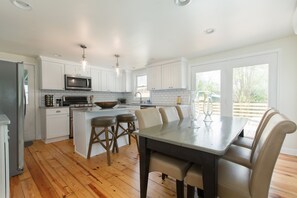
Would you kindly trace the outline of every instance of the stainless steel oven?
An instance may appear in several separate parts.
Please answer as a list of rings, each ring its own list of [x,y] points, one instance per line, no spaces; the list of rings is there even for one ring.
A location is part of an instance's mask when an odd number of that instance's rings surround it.
[[[82,109],[92,107],[95,105],[91,103],[89,103],[88,98],[88,96],[63,96],[62,98],[63,106],[69,106],[69,138],[73,138],[73,109]]]
[[[65,75],[65,89],[68,90],[86,90],[88,91],[92,90],[92,82],[91,77],[77,76]]]

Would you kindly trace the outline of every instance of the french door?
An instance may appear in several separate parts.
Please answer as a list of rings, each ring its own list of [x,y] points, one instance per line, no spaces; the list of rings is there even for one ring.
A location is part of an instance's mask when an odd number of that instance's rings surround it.
[[[255,131],[264,112],[270,107],[277,107],[277,60],[278,56],[277,51],[273,53],[265,54],[227,60],[193,66],[191,71],[192,75],[192,90],[195,91],[200,112],[201,112],[202,104],[206,94],[211,97],[213,104],[213,114],[216,114],[226,116],[236,116],[245,117],[249,119],[247,126],[245,128],[245,135],[247,136],[254,137]]]

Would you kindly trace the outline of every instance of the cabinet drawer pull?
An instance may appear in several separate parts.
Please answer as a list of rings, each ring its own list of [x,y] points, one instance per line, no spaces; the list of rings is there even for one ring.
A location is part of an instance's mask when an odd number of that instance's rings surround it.
[[[60,113],[62,111],[58,110],[57,109],[56,113]]]

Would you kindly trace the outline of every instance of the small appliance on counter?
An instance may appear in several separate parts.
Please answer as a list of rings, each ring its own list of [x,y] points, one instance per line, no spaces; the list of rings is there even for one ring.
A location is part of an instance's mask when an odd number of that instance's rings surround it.
[[[118,98],[119,105],[120,104],[126,104],[126,98]]]
[[[53,95],[45,95],[45,106],[48,107],[53,107]]]
[[[62,106],[62,99],[56,99],[56,106],[58,107]]]

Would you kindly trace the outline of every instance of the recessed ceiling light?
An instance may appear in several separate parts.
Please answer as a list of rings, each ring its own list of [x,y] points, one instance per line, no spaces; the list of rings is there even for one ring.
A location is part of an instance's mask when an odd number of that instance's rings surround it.
[[[207,34],[211,34],[214,33],[215,29],[213,28],[208,28],[205,30],[203,31]]]
[[[30,4],[21,0],[10,0],[13,4],[14,5],[19,8],[23,10],[31,10],[32,8]]]

